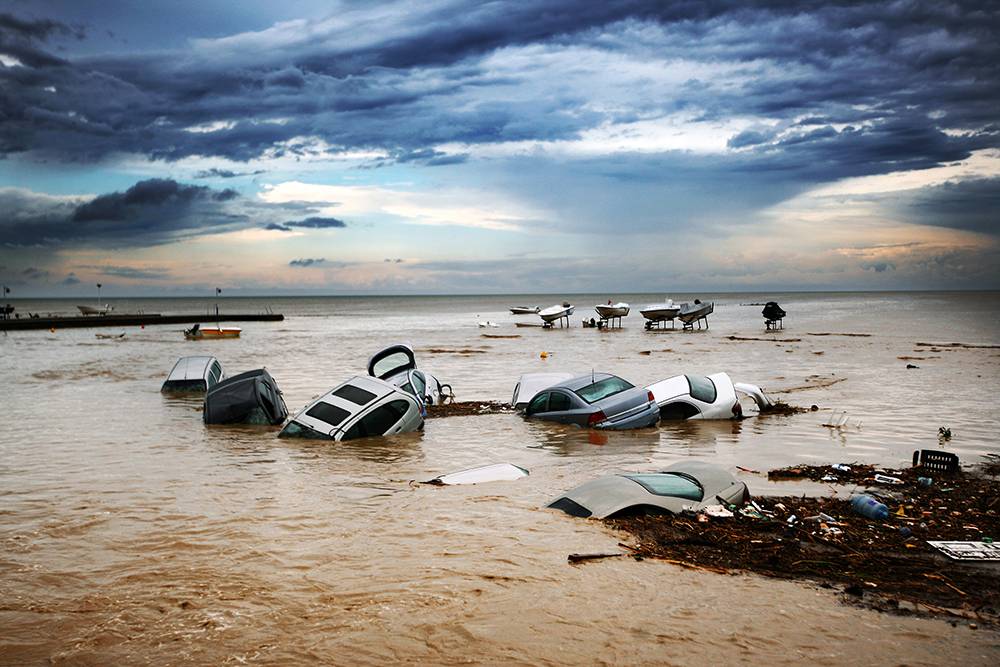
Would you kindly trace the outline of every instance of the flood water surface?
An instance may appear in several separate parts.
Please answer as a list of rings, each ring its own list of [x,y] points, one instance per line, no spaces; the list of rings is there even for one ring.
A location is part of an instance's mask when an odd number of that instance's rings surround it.
[[[998,452],[996,398],[1000,392],[1000,294],[980,294],[859,294],[717,295],[709,330],[645,332],[636,306],[657,299],[653,294],[572,296],[578,308],[569,330],[514,326],[538,318],[509,316],[508,305],[560,303],[564,297],[315,298],[226,301],[223,310],[256,312],[268,305],[287,316],[282,323],[244,323],[240,340],[184,341],[179,326],[128,327],[125,340],[96,340],[95,329],[15,332],[0,338],[4,361],[0,442],[0,651],[1,664],[380,664],[388,662],[553,664],[630,663],[678,664],[722,660],[773,664],[996,664],[998,635],[942,621],[885,615],[844,605],[835,592],[803,583],[686,570],[667,563],[621,559],[569,566],[569,553],[615,551],[622,535],[544,507],[558,493],[609,472],[653,471],[688,457],[718,462],[762,494],[798,491],[735,467],[762,471],[796,463],[864,462],[902,466],[916,449],[945,447],[970,464]],[[607,433],[534,422],[507,414],[430,419],[422,433],[336,444],[276,438],[276,428],[203,426],[200,398],[163,396],[158,387],[178,356],[217,355],[230,375],[263,365],[276,377],[291,411],[365,367],[370,354],[395,341],[414,345],[419,365],[453,386],[459,400],[509,399],[519,373],[538,371],[613,372],[641,385],[679,373],[729,372],[736,381],[757,383],[785,402],[820,410],[789,416],[755,416],[740,422],[688,422],[632,432]],[[507,461],[531,470],[526,479],[441,488],[417,483],[448,471]],[[579,328],[579,320],[608,297],[634,304],[621,332]],[[144,300],[121,305],[157,312],[204,312],[204,301]],[[783,331],[765,333],[757,302],[776,298],[789,313]],[[18,310],[71,312],[75,302],[16,303]],[[938,442],[941,426],[951,428],[951,442]]]

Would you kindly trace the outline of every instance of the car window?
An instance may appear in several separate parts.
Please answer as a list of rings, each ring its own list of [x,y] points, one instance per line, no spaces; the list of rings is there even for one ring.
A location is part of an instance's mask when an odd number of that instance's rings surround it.
[[[571,409],[571,404],[569,396],[561,392],[551,392],[549,398],[548,411],[562,411]]]
[[[414,371],[411,375],[415,395],[422,400],[424,399],[426,387],[426,382],[422,374],[418,371]]]
[[[574,392],[588,403],[592,403],[634,387],[623,379],[616,377],[610,377],[586,386]]]
[[[528,415],[546,411],[546,407],[550,393],[544,392],[534,397],[529,404],[526,411]]]
[[[399,351],[391,354],[377,361],[372,367],[374,377],[382,377],[398,369],[410,366],[411,362],[409,354],[403,351]]]
[[[222,372],[220,364],[217,362],[213,362],[209,374],[209,384],[213,385],[219,382]]]
[[[684,401],[675,401],[665,405],[660,408],[660,416],[662,420],[681,420],[688,419],[699,414],[700,411],[693,405]]]
[[[340,425],[351,413],[344,409],[322,401],[320,401],[307,411],[306,415],[324,422],[333,426]]]
[[[347,440],[364,437],[383,435],[393,427],[406,412],[409,407],[409,402],[399,399],[377,407],[363,417],[345,433],[343,440]]]
[[[376,398],[376,394],[349,384],[341,387],[333,392],[334,395],[361,406],[366,405]]]
[[[641,485],[651,493],[658,495],[682,498],[698,501],[703,499],[703,488],[689,476],[674,473],[662,473],[658,474],[632,475],[625,476]]]
[[[707,403],[714,403],[717,396],[717,389],[713,381],[709,377],[689,375],[685,376],[688,381],[690,389],[690,395],[697,400]]]

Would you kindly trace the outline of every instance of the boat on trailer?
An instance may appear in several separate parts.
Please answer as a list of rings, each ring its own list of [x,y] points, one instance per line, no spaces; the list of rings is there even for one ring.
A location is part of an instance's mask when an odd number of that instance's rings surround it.
[[[714,312],[714,302],[705,303],[695,298],[693,303],[685,303],[681,305],[680,311],[677,317],[683,322],[684,328],[689,329],[696,323],[700,326],[700,321],[705,321],[707,329],[707,316]]]
[[[537,313],[546,325],[551,327],[556,321],[561,323],[565,319],[567,327],[569,322],[569,316],[573,314],[575,307],[567,302],[560,305],[554,305],[542,310]]]
[[[650,304],[640,310],[641,315],[648,321],[645,324],[646,329],[661,325],[666,322],[673,324],[673,322],[680,312],[681,307],[673,302],[672,299],[667,299],[665,302],[657,304]]]
[[[628,303],[620,302],[613,304],[603,304],[595,306],[595,310],[601,318],[605,320],[624,317],[628,315],[630,311],[630,306]]]

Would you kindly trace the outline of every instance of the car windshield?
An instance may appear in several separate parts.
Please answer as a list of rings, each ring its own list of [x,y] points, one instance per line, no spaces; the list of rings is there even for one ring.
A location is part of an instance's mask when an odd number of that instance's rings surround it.
[[[688,375],[686,378],[690,387],[690,395],[696,399],[708,403],[713,403],[717,397],[717,390],[713,381],[709,377]]]
[[[279,434],[279,437],[325,439],[330,439],[329,435],[321,433],[304,425],[291,420]]]
[[[688,476],[675,473],[661,473],[655,474],[626,475],[627,478],[640,484],[652,494],[689,499],[695,501],[702,501],[704,493],[700,485]]]
[[[591,404],[608,397],[634,387],[623,379],[616,377],[610,377],[586,386],[575,391],[582,399]]]

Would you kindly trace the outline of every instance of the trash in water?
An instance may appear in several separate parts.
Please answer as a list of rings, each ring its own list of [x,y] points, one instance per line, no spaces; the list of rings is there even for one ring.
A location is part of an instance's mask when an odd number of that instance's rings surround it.
[[[889,515],[888,507],[870,495],[864,494],[857,494],[851,497],[851,505],[853,510],[858,514],[874,520],[884,521]]]
[[[903,484],[903,480],[892,476],[876,473],[874,476],[874,480],[876,483],[896,485],[900,485]]]
[[[939,438],[943,440],[951,440],[952,434],[950,427],[939,427]]]
[[[707,516],[715,518],[731,518],[735,515],[733,512],[727,509],[722,505],[711,505],[704,507],[701,511],[701,513]]]
[[[509,463],[498,463],[465,470],[439,476],[427,482],[427,484],[442,485],[453,485],[474,484],[493,481],[509,481],[518,479],[530,475],[528,470]]]
[[[830,467],[834,470],[841,472],[851,472],[851,466],[846,464],[835,464]]]
[[[930,471],[950,474],[959,471],[959,457],[955,454],[950,452],[935,450],[928,450],[916,450],[913,454],[913,467],[919,467],[927,471]]]
[[[1000,561],[1000,546],[991,542],[979,541],[928,541],[927,544],[936,548],[950,558],[957,560],[982,561]]]

